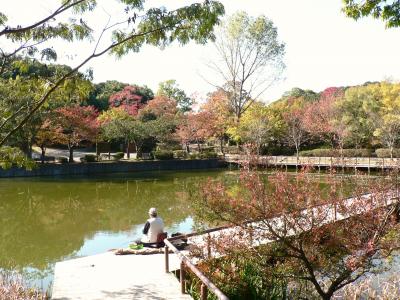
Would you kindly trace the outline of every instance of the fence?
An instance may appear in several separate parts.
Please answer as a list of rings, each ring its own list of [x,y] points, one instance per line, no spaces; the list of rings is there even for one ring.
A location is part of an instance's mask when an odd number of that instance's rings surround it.
[[[229,300],[229,298],[217,287],[191,262],[189,258],[176,248],[171,242],[175,240],[201,235],[208,234],[228,227],[218,227],[199,233],[192,233],[187,235],[174,237],[170,238],[164,240],[165,246],[165,271],[169,274],[169,248],[177,255],[181,262],[180,267],[180,277],[181,291],[183,294],[186,293],[185,283],[186,281],[186,274],[185,267],[189,268],[200,280],[202,282],[200,290],[200,300],[206,300],[208,295],[209,291],[216,295],[219,300]]]

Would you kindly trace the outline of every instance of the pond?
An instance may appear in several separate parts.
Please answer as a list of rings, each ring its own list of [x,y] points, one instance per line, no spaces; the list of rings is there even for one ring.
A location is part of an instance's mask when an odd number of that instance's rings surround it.
[[[150,207],[156,207],[164,220],[167,232],[190,232],[193,224],[190,207],[190,199],[198,184],[210,177],[224,177],[232,172],[221,170],[211,171],[167,172],[117,174],[101,175],[86,177],[0,179],[0,269],[16,271],[28,279],[29,284],[46,290],[52,282],[54,265],[58,261],[101,253],[113,248],[125,247],[132,241],[141,237],[141,231],[148,216],[147,212]]]

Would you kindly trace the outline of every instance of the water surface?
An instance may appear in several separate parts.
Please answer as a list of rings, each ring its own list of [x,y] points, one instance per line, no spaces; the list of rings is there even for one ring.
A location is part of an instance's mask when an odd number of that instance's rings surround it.
[[[131,241],[141,237],[141,231],[147,218],[147,212],[150,207],[156,207],[164,220],[168,232],[190,232],[193,224],[190,207],[191,197],[199,183],[210,177],[224,177],[230,172],[218,170],[213,171],[163,172],[132,174],[120,174],[98,175],[87,177],[77,177],[0,179],[0,270],[15,270],[31,280],[31,284],[41,288],[48,288],[52,280],[54,264],[58,261],[100,253],[112,248],[126,247]]]

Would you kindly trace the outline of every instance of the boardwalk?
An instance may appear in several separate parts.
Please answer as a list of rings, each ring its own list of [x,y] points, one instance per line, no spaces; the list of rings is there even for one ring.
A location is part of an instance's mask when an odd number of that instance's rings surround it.
[[[147,299],[151,300],[172,299],[180,300],[191,299],[189,295],[181,295],[179,282],[172,273],[165,273],[164,264],[164,254],[144,255],[129,255],[117,256],[110,252],[107,253],[80,258],[57,263],[55,269],[54,282],[52,294],[52,299],[57,300],[89,300],[112,299],[116,300],[135,299]],[[179,269],[179,261],[175,254],[170,254],[170,260],[171,270]]]
[[[261,165],[284,166],[308,166],[326,168],[337,167],[368,169],[388,169],[400,167],[400,159],[396,158],[380,158],[372,157],[368,158],[362,157],[343,158],[337,157],[301,157],[297,160],[296,156],[260,156],[257,162]],[[231,162],[236,162],[240,163],[246,161],[245,156],[239,155],[226,155],[226,161]]]

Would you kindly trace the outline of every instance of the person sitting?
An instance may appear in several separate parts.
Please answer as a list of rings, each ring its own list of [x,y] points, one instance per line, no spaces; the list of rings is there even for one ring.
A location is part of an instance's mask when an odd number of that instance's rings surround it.
[[[141,240],[141,241],[145,246],[148,245],[154,245],[161,242],[158,239],[160,234],[164,233],[164,225],[163,220],[159,217],[157,216],[157,212],[156,208],[150,208],[149,210],[149,214],[150,218],[146,222],[142,232],[143,232],[143,236]]]

